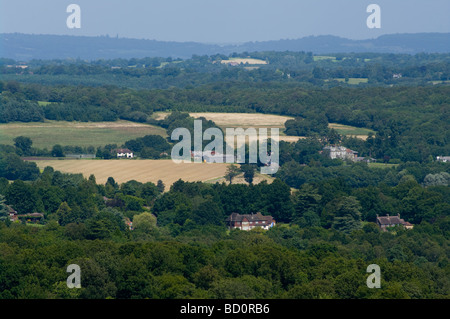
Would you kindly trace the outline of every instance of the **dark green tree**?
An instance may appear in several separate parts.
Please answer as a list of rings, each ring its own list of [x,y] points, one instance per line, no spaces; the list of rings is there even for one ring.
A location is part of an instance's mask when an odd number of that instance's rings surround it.
[[[14,139],[14,144],[16,148],[20,150],[21,154],[18,155],[31,155],[31,151],[32,141],[29,137],[19,136],[15,138]]]
[[[318,189],[309,184],[303,184],[299,190],[294,193],[293,198],[295,209],[292,219],[293,222],[302,226],[320,226],[320,219],[318,213],[318,209],[322,196],[318,193]]]
[[[9,205],[12,205],[15,210],[20,214],[25,214],[34,213],[38,206],[39,197],[37,193],[35,188],[31,185],[24,182],[20,180],[16,180],[9,186],[6,192],[5,197]]]
[[[226,172],[225,176],[224,176],[229,182],[231,184],[233,179],[241,173],[239,169],[236,165],[232,164],[230,164],[227,169]]]
[[[252,184],[254,179],[255,173],[255,166],[251,164],[245,164],[241,165],[241,171],[243,172],[245,181],[249,183],[250,184]]]
[[[52,147],[51,154],[54,157],[64,157],[64,152],[62,146],[58,144],[57,144]]]
[[[160,193],[163,193],[165,189],[165,185],[162,180],[158,180],[157,183],[157,187]]]

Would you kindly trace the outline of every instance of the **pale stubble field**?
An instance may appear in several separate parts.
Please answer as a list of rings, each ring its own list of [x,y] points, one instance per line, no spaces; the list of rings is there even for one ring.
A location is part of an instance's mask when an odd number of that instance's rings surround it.
[[[107,182],[108,177],[113,177],[117,183],[122,183],[131,180],[135,180],[141,182],[152,182],[156,184],[158,180],[162,180],[167,187],[179,179],[190,182],[214,180],[223,177],[229,164],[223,163],[176,163],[171,160],[144,160],[128,159],[98,160],[81,159],[77,160],[39,160],[35,162],[41,170],[48,166],[65,173],[82,173],[87,179],[92,173],[95,177],[97,182],[103,184]]]

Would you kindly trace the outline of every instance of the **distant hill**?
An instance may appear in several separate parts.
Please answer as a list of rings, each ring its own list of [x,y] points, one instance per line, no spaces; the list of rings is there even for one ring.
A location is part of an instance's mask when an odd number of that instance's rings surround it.
[[[413,54],[424,52],[429,53],[445,53],[450,52],[450,33],[427,33],[383,35],[375,39],[354,40],[333,36],[312,36],[299,39],[256,42],[251,42],[235,45],[217,45],[192,42],[170,42],[140,39],[117,38],[104,36],[95,37],[81,36],[51,35],[15,34],[0,34],[0,57],[18,60],[45,59],[58,59],[77,58],[90,60],[101,59],[157,57],[190,58],[193,54],[200,55],[229,54],[233,53],[261,51],[303,51],[318,54],[350,52],[402,53]]]

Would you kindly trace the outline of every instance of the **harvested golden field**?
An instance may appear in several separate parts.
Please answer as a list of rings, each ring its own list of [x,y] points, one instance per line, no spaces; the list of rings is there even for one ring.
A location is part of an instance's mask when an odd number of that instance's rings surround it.
[[[254,177],[253,184],[258,184],[264,181],[265,181],[269,184],[273,183],[274,177],[271,175],[266,175],[258,173],[260,171],[256,171]],[[245,180],[243,174],[239,174],[241,175],[236,176],[232,181],[233,184],[248,184]],[[210,183],[216,183],[216,182],[220,183],[224,183],[228,184],[229,182],[230,181],[223,177],[219,177],[221,178],[217,178],[205,181],[205,182]]]
[[[122,183],[131,180],[135,180],[141,182],[152,182],[156,183],[160,179],[164,182],[167,188],[180,178],[186,181],[205,181],[223,177],[229,164],[223,163],[183,163],[177,164],[170,160],[132,160],[122,159],[120,160],[39,160],[35,161],[38,166],[41,170],[48,166],[65,173],[82,173],[87,179],[92,173],[96,178],[97,183],[106,183],[108,177],[113,177],[117,183]]]
[[[259,128],[279,128],[284,130],[285,126],[284,125],[286,121],[294,118],[292,117],[284,116],[267,114],[253,113],[215,113],[207,112],[199,113],[190,113],[190,117],[191,116],[195,118],[203,117],[214,122],[222,128],[232,128],[239,127],[246,128],[250,127]]]
[[[301,139],[306,139],[306,137],[302,136],[288,136],[280,135],[279,137],[279,141],[284,141],[290,143],[294,143]]]
[[[287,120],[292,119],[294,117],[257,113],[226,113],[204,112],[188,113],[195,118],[203,117],[214,122],[223,129],[226,128],[235,128],[240,127],[245,129],[249,127],[260,128],[280,128],[280,132],[285,129],[284,124]],[[168,116],[171,113],[163,112],[156,112],[154,115],[155,119],[161,120]]]
[[[239,127],[245,129],[251,127],[256,128],[279,128],[280,140],[288,142],[295,142],[306,137],[292,136],[288,136],[284,135],[285,125],[284,125],[287,120],[294,119],[294,117],[269,114],[253,113],[226,113],[204,112],[194,112],[188,114],[195,118],[203,117],[216,123],[222,129]],[[354,136],[361,139],[366,139],[369,132],[376,133],[368,128],[361,128],[345,125],[333,123],[329,123],[329,127],[337,130],[340,134],[348,136]],[[161,120],[168,116],[171,113],[165,112],[155,112],[154,119]]]

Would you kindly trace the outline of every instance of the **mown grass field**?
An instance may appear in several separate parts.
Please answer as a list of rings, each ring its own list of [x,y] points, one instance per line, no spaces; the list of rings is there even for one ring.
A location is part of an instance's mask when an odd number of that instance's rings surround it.
[[[267,64],[267,62],[263,60],[259,59],[249,58],[229,58],[229,60],[222,60],[221,63],[224,64],[228,64],[233,62],[251,65],[256,65]]]
[[[336,62],[336,57],[332,56],[313,56],[313,59],[315,62],[323,60],[332,60],[330,61]]]
[[[117,183],[122,183],[131,180],[135,180],[141,182],[153,182],[156,184],[158,180],[162,180],[167,188],[180,178],[186,181],[205,181],[220,180],[224,175],[229,164],[223,163],[183,163],[177,164],[171,160],[133,160],[129,159],[99,160],[87,160],[39,160],[35,161],[38,166],[41,170],[48,166],[65,173],[80,173],[87,178],[92,174],[96,177],[97,183],[106,183],[108,177],[113,177]]]
[[[77,122],[51,121],[27,123],[14,123],[0,124],[0,144],[14,145],[13,139],[18,136],[26,136],[31,138],[33,142],[33,147],[50,149],[56,144],[71,146],[80,146],[85,147],[92,146],[96,147],[111,144],[121,145],[128,140],[152,134],[166,137],[167,133],[162,127],[121,120],[114,122]],[[289,142],[294,142],[304,137],[294,136],[285,136],[284,131],[284,123],[293,117],[268,114],[248,113],[226,113],[198,112],[189,114],[195,118],[202,117],[215,122],[221,129],[241,127],[245,129],[250,127],[257,128],[279,128],[280,139]],[[345,125],[330,123],[330,127],[335,128],[341,135],[350,135],[365,139],[371,130],[364,128],[359,128]],[[160,120],[170,113],[164,112],[156,112],[153,117]]]
[[[330,123],[329,126],[330,128],[334,128],[339,134],[349,136],[355,136],[361,139],[367,139],[368,134],[371,132],[375,135],[375,131],[366,128],[362,128],[351,126],[333,123]]]
[[[332,79],[341,82],[345,82],[352,85],[357,85],[361,83],[366,83],[368,82],[368,78],[348,78],[348,82],[345,81],[345,78],[336,78]]]
[[[197,112],[195,113],[189,113],[191,117],[198,118],[203,117],[216,123],[216,125],[225,131],[226,128],[241,128],[246,129],[251,127],[256,129],[263,128],[279,128],[279,139],[288,142],[295,142],[305,137],[295,136],[287,136],[283,133],[285,128],[284,123],[288,120],[294,117],[276,115],[255,113],[224,113],[202,112]],[[170,113],[164,112],[154,112],[154,118],[160,120],[165,118]],[[270,130],[268,130],[268,134],[270,135]]]
[[[0,124],[0,144],[4,144],[13,145],[13,139],[18,136],[26,136],[31,138],[33,142],[33,147],[51,149],[56,143],[65,146],[80,146],[85,147],[92,146],[96,147],[111,144],[121,145],[126,141],[135,138],[151,134],[166,136],[166,131],[162,128],[150,125],[120,120],[115,122],[78,122],[48,121],[41,123],[14,123]]]
[[[251,127],[258,129],[259,128],[279,128],[280,139],[289,142],[294,142],[305,137],[293,136],[286,136],[283,132],[285,128],[284,123],[288,120],[294,117],[268,114],[252,113],[224,113],[202,112],[197,112],[195,113],[188,113],[195,118],[203,117],[209,120],[213,120],[221,129],[242,127],[244,129]],[[337,130],[340,135],[355,136],[362,139],[366,139],[368,134],[371,132],[376,133],[369,129],[333,123],[329,123],[329,127]],[[153,116],[156,119],[160,120],[165,118],[170,113],[164,112],[155,112]]]
[[[372,168],[394,168],[398,166],[399,164],[380,163],[368,163],[368,166]]]

